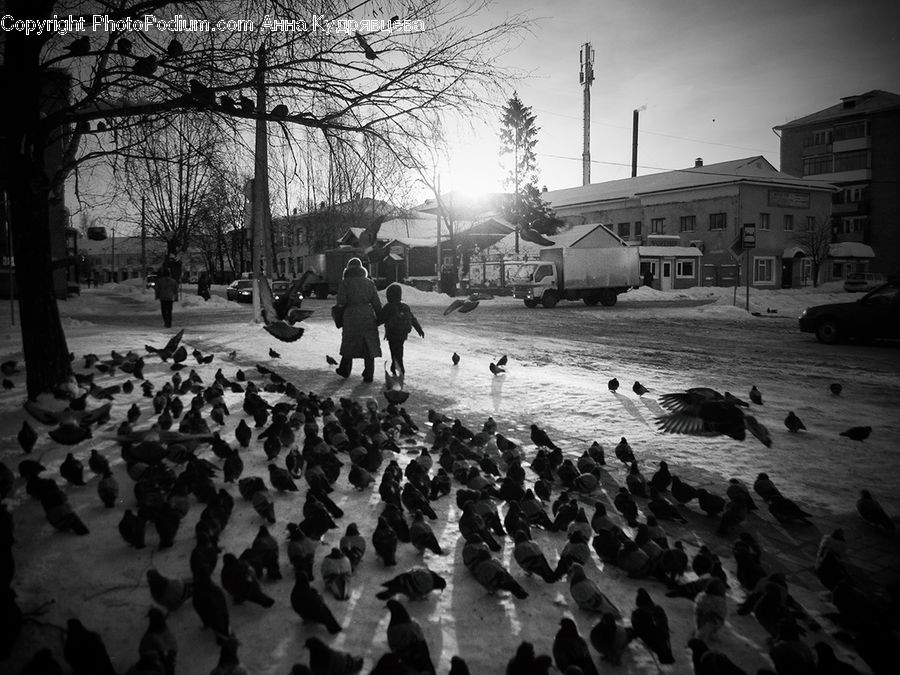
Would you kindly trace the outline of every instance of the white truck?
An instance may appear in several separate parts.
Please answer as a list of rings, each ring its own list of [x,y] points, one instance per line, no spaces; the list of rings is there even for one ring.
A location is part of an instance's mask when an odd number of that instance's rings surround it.
[[[640,268],[638,247],[615,246],[598,248],[556,247],[541,249],[539,260],[522,263],[511,279],[514,298],[523,299],[525,305],[531,309],[540,303],[547,308],[553,308],[559,300],[583,300],[586,305],[593,306],[599,303],[609,307],[616,303],[618,294],[640,285]]]

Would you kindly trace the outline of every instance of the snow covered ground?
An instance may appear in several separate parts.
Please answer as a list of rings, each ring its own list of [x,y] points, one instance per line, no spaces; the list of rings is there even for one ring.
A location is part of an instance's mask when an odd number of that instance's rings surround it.
[[[727,288],[698,288],[664,293],[643,287],[622,297],[615,313],[593,308],[518,311],[522,301],[496,297],[468,315],[441,316],[449,297],[405,288],[404,297],[424,322],[425,341],[413,335],[407,345],[409,411],[423,431],[402,446],[401,466],[431,440],[425,412],[433,407],[477,430],[488,416],[532,458],[528,424],[538,422],[575,458],[597,439],[610,457],[618,438],[628,436],[648,477],[659,459],[667,459],[673,471],[722,494],[729,476],[751,482],[758,471],[767,469],[781,489],[823,519],[847,517],[864,482],[891,513],[899,512],[897,449],[900,429],[895,410],[900,391],[895,348],[881,348],[886,369],[839,363],[830,349],[790,373],[775,353],[755,353],[747,347],[762,321],[744,310],[744,290]],[[460,515],[452,496],[437,501],[434,528],[446,555],[418,554],[401,544],[396,568],[385,568],[371,551],[371,536],[380,507],[377,491],[359,493],[348,484],[344,469],[332,496],[346,514],[320,545],[315,570],[350,522],[356,522],[370,547],[355,574],[350,601],[325,597],[345,630],[333,639],[320,628],[303,625],[290,606],[291,575],[282,549],[283,581],[263,583],[276,602],[273,608],[229,604],[242,660],[250,673],[287,673],[294,662],[308,662],[304,639],[316,634],[332,646],[364,657],[366,673],[386,650],[387,612],[375,595],[383,580],[422,562],[448,579],[447,589],[423,601],[405,603],[424,629],[438,673],[447,673],[452,655],[464,656],[472,673],[501,673],[521,640],[531,640],[540,653],[549,653],[560,617],[573,616],[585,638],[598,618],[577,608],[564,581],[551,585],[525,576],[512,559],[512,543],[507,537],[500,559],[530,593],[526,600],[487,595],[461,564],[462,541],[456,524]],[[148,529],[148,548],[136,552],[125,544],[115,529],[124,509],[135,503],[113,431],[135,401],[144,409],[138,428],[150,425],[152,411],[138,390],[114,398],[112,421],[75,448],[58,446],[37,423],[40,438],[32,453],[62,485],[58,470],[68,450],[84,461],[93,447],[111,459],[123,490],[115,510],[100,506],[93,475],[85,487],[64,487],[73,506],[92,531],[87,537],[55,533],[21,483],[6,501],[15,518],[18,605],[27,613],[41,610],[29,624],[3,672],[14,672],[43,643],[61,656],[61,628],[72,615],[102,634],[119,673],[134,663],[151,601],[144,574],[152,566],[169,576],[186,576],[199,505],[193,506],[171,550],[156,551],[156,536]],[[230,379],[239,368],[263,383],[253,364],[264,363],[306,391],[374,400],[383,405],[379,382],[367,386],[359,379],[360,362],[349,380],[341,380],[325,365],[325,353],[337,356],[338,334],[326,313],[330,302],[306,301],[315,311],[300,342],[279,344],[250,321],[246,309],[215,295],[208,303],[187,291],[175,308],[176,329],[189,317],[183,342],[215,356],[211,365],[191,365],[207,383],[219,367]],[[84,291],[82,296],[60,304],[68,339],[80,371],[83,353],[144,352],[144,344],[162,345],[174,331],[162,330],[154,295],[133,281]],[[663,435],[652,424],[661,409],[654,396],[665,391],[720,383],[744,398],[751,383],[762,389],[767,405],[755,411],[773,433],[773,448],[748,442]],[[690,601],[666,598],[659,582],[631,580],[594,557],[586,570],[628,617],[638,588],[644,585],[669,614],[676,664],[659,668],[642,644],[633,642],[618,673],[692,673],[687,643],[694,623]],[[732,369],[722,373],[722,358],[686,342],[682,350],[710,367],[685,370],[674,356],[679,344],[637,359],[594,339],[603,320],[626,330],[625,322],[639,316],[638,331],[653,325],[664,332],[678,325],[688,332],[736,333]],[[750,672],[767,665],[765,633],[752,617],[734,615],[743,592],[734,581],[728,591],[730,618],[715,644]],[[785,335],[796,333],[796,318],[804,306],[856,299],[834,283],[818,289],[751,291],[751,311],[765,318],[784,317]],[[177,673],[209,673],[217,662],[218,649],[189,604],[168,617],[180,645]],[[0,391],[1,460],[14,469],[23,456],[14,437],[22,424],[24,376],[14,375],[15,389]],[[682,539],[691,554],[704,542],[722,555],[725,569],[733,574],[730,541],[714,535],[715,523],[699,514],[694,503],[685,526],[667,526],[671,539]],[[231,487],[237,506],[222,539],[222,550],[238,553],[248,546],[262,521]],[[819,535],[782,528],[766,513],[749,518],[746,527],[768,542],[794,541],[798,557]],[[284,540],[286,522],[299,522],[302,496],[277,494],[275,536]],[[6,314],[0,327],[0,359],[21,358],[21,338]],[[625,472],[613,458],[603,488],[583,500],[590,516],[595,500],[610,501]],[[793,590],[814,616],[831,610],[820,588],[813,585]],[[268,484],[265,455],[256,443],[243,453],[246,475],[261,475]],[[554,564],[565,540],[561,534],[536,531],[535,538]],[[876,431],[863,445],[840,438],[836,432],[854,424],[871,424]],[[242,395],[225,396],[232,413],[219,433],[233,444]],[[156,358],[148,355],[145,376],[159,387],[173,372]],[[793,408],[811,427],[808,434],[789,435],[780,421]],[[824,392],[834,372],[855,380],[844,397],[827,397]],[[504,351],[510,354],[508,373],[493,378],[486,367]],[[835,643],[839,653],[865,671],[865,664],[830,637],[827,630],[807,638]],[[639,399],[629,389],[637,378],[654,391]],[[605,387],[610,376],[619,376],[623,388],[613,397]],[[126,375],[97,376],[100,384],[125,382]],[[449,362],[453,350],[463,355],[458,367]],[[268,357],[270,346],[281,352],[279,360]],[[284,396],[265,394],[273,404]],[[500,317],[512,322],[504,332]]]

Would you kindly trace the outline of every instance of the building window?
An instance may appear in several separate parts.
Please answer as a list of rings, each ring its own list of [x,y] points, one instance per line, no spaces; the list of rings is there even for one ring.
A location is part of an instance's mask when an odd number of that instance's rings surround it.
[[[759,220],[759,230],[770,230],[770,214],[761,212]]]
[[[868,216],[857,216],[855,217],[842,217],[840,223],[840,233],[845,234],[860,233],[864,232],[868,223]]]
[[[709,230],[722,230],[726,229],[727,225],[727,213],[715,213],[709,215]]]
[[[676,277],[681,278],[694,278],[695,273],[694,268],[694,260],[676,260]]]
[[[648,272],[652,275],[653,279],[657,277],[657,260],[653,260],[649,261],[640,261],[640,273],[642,279],[646,277]]]
[[[870,135],[868,121],[860,121],[855,123],[842,125],[835,128],[834,135],[834,140],[839,141],[866,137]]]
[[[754,260],[754,283],[759,284],[774,284],[774,257],[756,257]]]
[[[869,150],[857,150],[847,152],[835,153],[834,158],[834,172],[842,172],[869,168]]]
[[[650,234],[664,234],[665,230],[665,218],[652,218],[651,221],[651,227]]]
[[[833,138],[833,134],[831,129],[827,129],[825,130],[818,130],[810,132],[804,139],[804,147],[819,145],[826,145],[831,143]]]
[[[634,226],[634,236],[639,239],[642,235],[642,221],[635,221]]]
[[[833,168],[832,154],[812,157],[803,159],[803,176],[832,173]]]
[[[806,216],[806,230],[811,231],[815,229],[816,225],[816,218],[813,216]]]
[[[680,232],[691,232],[695,231],[696,217],[697,216],[692,215],[688,216],[680,216]]]
[[[630,222],[621,222],[623,223],[618,223],[617,227],[618,231],[618,235],[624,239],[627,239],[630,235]]]
[[[793,231],[794,227],[794,218],[793,214],[784,214],[783,219],[783,227],[784,231]]]

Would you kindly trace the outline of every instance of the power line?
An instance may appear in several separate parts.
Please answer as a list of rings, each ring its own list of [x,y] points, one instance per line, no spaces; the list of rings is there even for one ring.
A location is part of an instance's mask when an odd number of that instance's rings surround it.
[[[693,142],[708,145],[718,146],[764,153],[775,153],[779,151],[768,149],[766,150],[744,146],[708,141],[658,132],[651,131],[643,129],[639,129],[639,133]],[[576,120],[580,121],[583,118],[535,108],[539,112],[567,119]],[[589,124],[624,130],[631,130],[630,126],[615,125],[592,120]]]

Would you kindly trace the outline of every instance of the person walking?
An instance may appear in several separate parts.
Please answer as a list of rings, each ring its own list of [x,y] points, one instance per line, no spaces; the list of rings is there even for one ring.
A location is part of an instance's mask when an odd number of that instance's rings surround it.
[[[210,298],[210,280],[207,272],[204,271],[199,274],[197,285],[197,294],[207,302]]]
[[[155,285],[155,293],[156,297],[160,302],[162,316],[165,328],[171,327],[173,302],[178,300],[178,284],[176,280],[171,277],[168,269],[163,268],[160,272]]]
[[[391,371],[395,376],[398,372],[404,375],[406,371],[403,359],[404,355],[404,344],[411,330],[415,329],[421,338],[424,338],[424,331],[408,305],[402,302],[402,286],[397,283],[391,283],[386,290],[386,296],[387,302],[381,310],[381,322],[385,327],[385,338],[388,342],[392,360]]]
[[[374,283],[369,277],[359,258],[354,257],[348,261],[337,294],[337,305],[343,307],[343,316],[342,337],[340,350],[341,360],[335,372],[343,378],[348,378],[351,372],[353,359],[360,358],[364,359],[363,382],[372,382],[374,374],[374,359],[381,356],[377,324],[381,309],[381,302]]]

